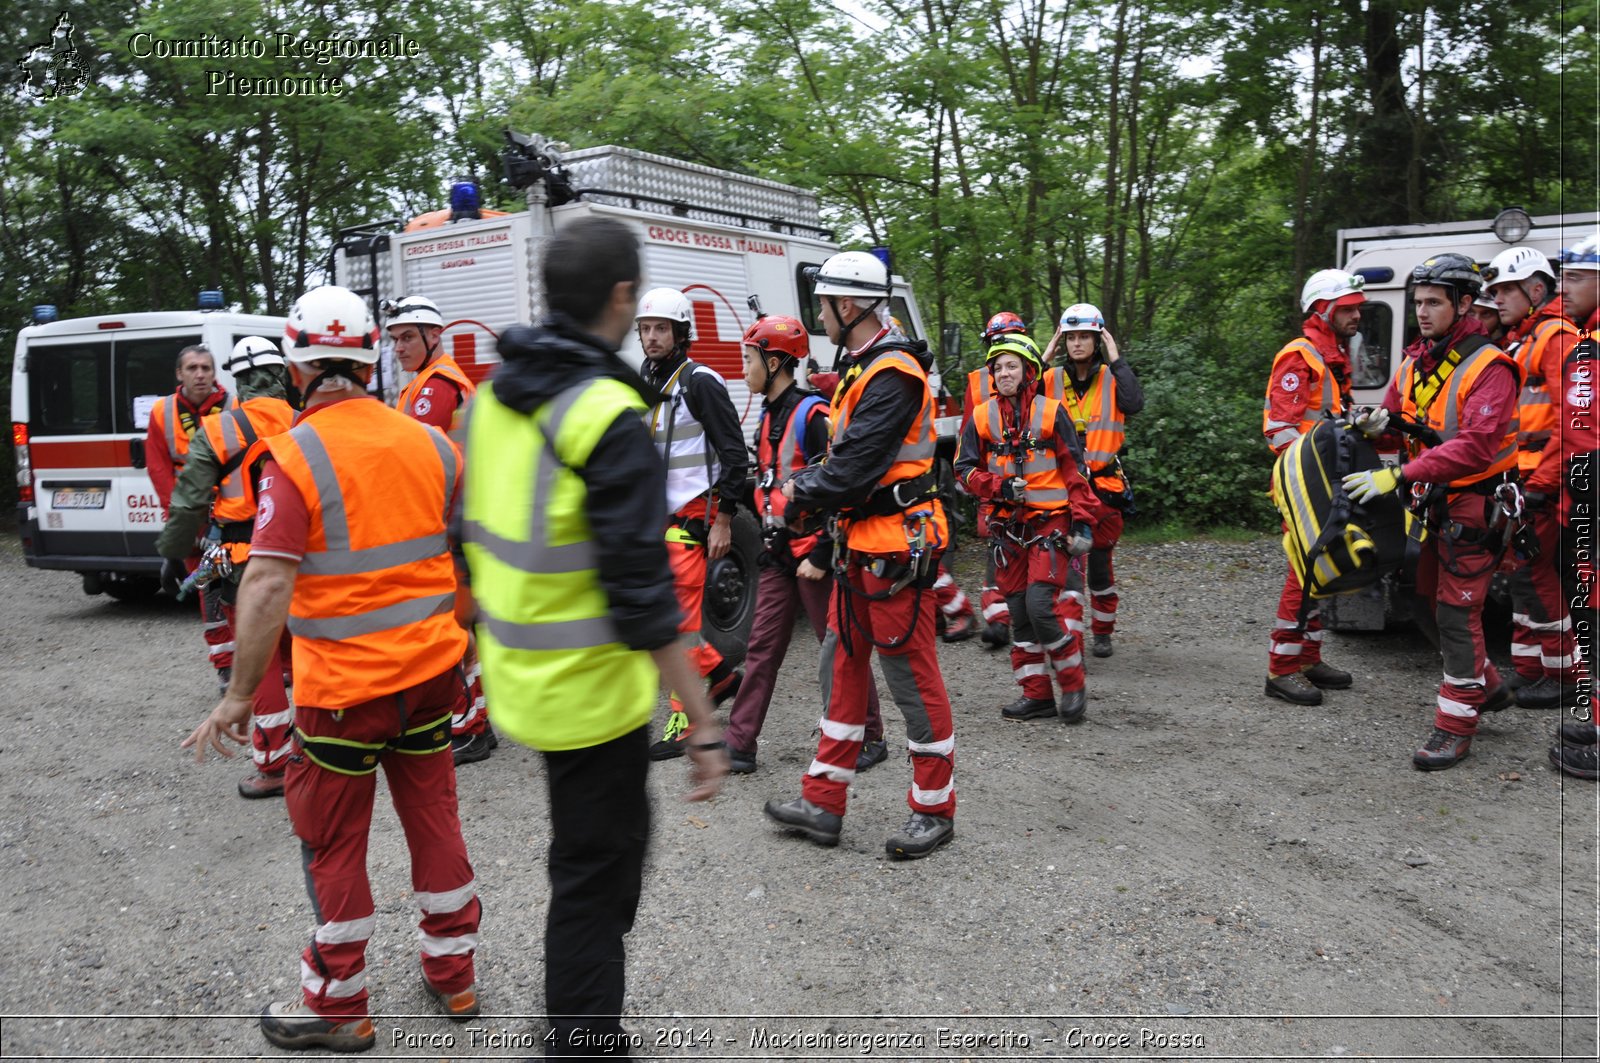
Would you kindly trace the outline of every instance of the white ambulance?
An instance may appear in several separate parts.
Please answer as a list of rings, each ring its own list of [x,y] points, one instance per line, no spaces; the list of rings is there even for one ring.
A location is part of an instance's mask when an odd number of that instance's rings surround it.
[[[146,471],[144,446],[151,407],[174,390],[177,355],[182,348],[198,343],[223,356],[244,336],[282,337],[285,319],[220,311],[144,312],[54,321],[54,308],[36,307],[36,323],[19,331],[12,374],[12,434],[17,461],[18,525],[27,565],[80,573],[85,592],[125,599],[155,594],[161,561],[153,546],[163,524],[160,503]],[[220,293],[202,293],[202,303],[221,304]],[[233,380],[219,371],[219,383],[231,392]]]
[[[436,301],[448,324],[442,341],[471,378],[482,381],[500,361],[495,342],[506,325],[537,320],[543,312],[540,263],[547,236],[577,219],[596,215],[616,218],[634,231],[642,245],[644,288],[664,286],[681,289],[692,302],[696,337],[690,355],[723,376],[749,442],[753,443],[762,404],[744,385],[740,339],[756,318],[752,296],[764,313],[797,316],[811,333],[811,350],[822,370],[830,370],[835,351],[818,321],[819,306],[806,272],[841,249],[821,222],[817,196],[808,190],[630,149],[606,145],[576,151],[506,130],[505,179],[525,193],[528,210],[505,214],[491,211],[449,222],[453,211],[435,211],[402,228],[396,220],[341,230],[332,255],[333,282],[365,295],[377,312],[383,301],[414,293]],[[703,633],[727,658],[740,660],[753,618],[759,533],[747,510],[735,524],[732,551],[708,567]],[[927,336],[915,298],[902,277],[892,277],[891,312],[912,339]],[[950,460],[959,423],[960,401],[941,394],[941,455]],[[392,400],[406,381],[388,351],[380,364],[379,387]],[[637,367],[644,355],[632,334],[620,353]],[[935,371],[935,393],[943,392]]]

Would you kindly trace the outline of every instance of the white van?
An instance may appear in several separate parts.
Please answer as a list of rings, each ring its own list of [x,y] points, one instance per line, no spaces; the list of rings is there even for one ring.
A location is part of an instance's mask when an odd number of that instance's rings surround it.
[[[178,351],[197,342],[222,357],[244,336],[282,337],[284,318],[213,311],[145,312],[51,321],[53,308],[39,307],[34,324],[19,331],[12,374],[12,420],[18,479],[18,524],[26,562],[33,567],[79,572],[86,593],[132,599],[156,593],[161,562],[154,545],[163,523],[160,502],[145,470],[144,444],[151,407],[174,390]],[[219,371],[219,383],[232,392],[232,378]]]

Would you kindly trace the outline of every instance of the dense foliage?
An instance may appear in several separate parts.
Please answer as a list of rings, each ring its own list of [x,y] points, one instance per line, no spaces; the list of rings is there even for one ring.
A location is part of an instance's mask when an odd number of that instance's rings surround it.
[[[71,8],[89,84],[78,96],[39,101],[20,91],[0,95],[0,355],[34,303],[55,302],[64,314],[191,306],[195,289],[220,284],[242,309],[277,312],[322,274],[331,234],[339,226],[436,207],[456,173],[495,174],[498,130],[507,124],[582,146],[615,142],[816,188],[843,240],[889,244],[932,321],[961,324],[973,359],[977,326],[1000,308],[1044,325],[1071,301],[1098,302],[1147,380],[1152,407],[1132,428],[1130,457],[1146,514],[1229,522],[1260,517],[1266,450],[1258,443],[1259,393],[1270,356],[1294,328],[1298,280],[1329,262],[1337,227],[1484,216],[1513,203],[1540,215],[1596,208],[1598,31],[1594,3],[1504,0],[1437,7],[1414,0],[1343,0],[1262,5],[1214,0],[861,0],[836,6],[804,0],[719,0],[691,6],[598,0],[500,0],[286,4],[260,0],[161,0],[135,5],[89,0]],[[168,39],[411,35],[420,54],[385,58],[164,58],[135,55],[137,32]],[[328,75],[346,83],[340,97],[209,94],[208,69],[250,76]],[[60,6],[27,0],[7,23],[10,56],[47,37]]]

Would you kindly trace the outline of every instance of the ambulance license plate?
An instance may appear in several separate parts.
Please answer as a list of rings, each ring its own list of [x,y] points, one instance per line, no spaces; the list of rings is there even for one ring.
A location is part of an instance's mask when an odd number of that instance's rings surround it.
[[[53,489],[52,508],[57,510],[74,509],[105,509],[107,490],[103,487],[66,487]]]

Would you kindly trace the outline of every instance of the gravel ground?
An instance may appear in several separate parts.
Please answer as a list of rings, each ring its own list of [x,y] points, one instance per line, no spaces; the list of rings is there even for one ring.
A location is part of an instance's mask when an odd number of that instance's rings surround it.
[[[1006,660],[973,641],[940,649],[957,716],[959,813],[957,841],[924,862],[889,864],[882,842],[904,820],[909,767],[896,757],[857,780],[841,846],[829,851],[771,829],[759,810],[768,796],[796,794],[817,714],[814,645],[797,640],[763,738],[759,773],[733,779],[713,803],[684,806],[682,762],[654,769],[655,837],[638,926],[629,939],[629,1009],[642,1056],[688,1058],[1314,1057],[1596,1057],[1596,786],[1558,776],[1545,761],[1557,715],[1512,709],[1487,720],[1468,762],[1443,774],[1412,771],[1408,754],[1430,727],[1437,658],[1415,635],[1329,636],[1328,659],[1357,673],[1357,686],[1310,710],[1264,699],[1265,640],[1283,564],[1270,539],[1241,544],[1185,543],[1126,547],[1119,561],[1123,603],[1115,657],[1090,661],[1090,718],[1081,726],[1003,723],[997,708],[1016,695]],[[254,1012],[292,993],[312,919],[282,802],[238,800],[239,761],[193,764],[177,743],[215,702],[194,612],[164,601],[130,605],[82,595],[73,576],[26,569],[13,538],[0,543],[0,592],[13,605],[0,630],[4,731],[0,736],[0,866],[9,915],[0,927],[4,1001],[0,1056],[251,1058],[276,1055],[255,1030]],[[368,961],[381,1055],[408,1058],[517,1058],[536,1053],[541,1007],[546,799],[538,756],[508,743],[489,761],[461,771],[462,816],[486,911],[478,971],[487,1016],[471,1029],[437,1018],[418,987],[406,857],[397,821],[380,798],[370,863],[380,919]],[[953,566],[970,590],[979,556],[969,549]],[[886,700],[892,739],[903,735]]]

